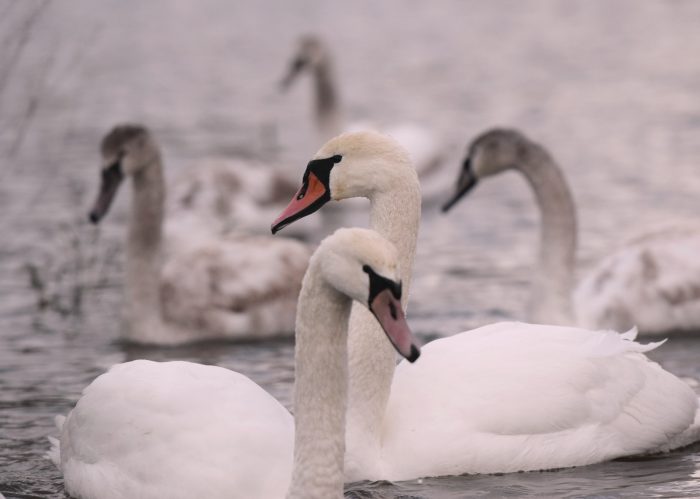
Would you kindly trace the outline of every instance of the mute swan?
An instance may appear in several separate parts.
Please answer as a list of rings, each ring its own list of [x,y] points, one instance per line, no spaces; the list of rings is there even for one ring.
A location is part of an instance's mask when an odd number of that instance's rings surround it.
[[[125,319],[124,338],[130,341],[143,343],[172,344],[215,338],[237,339],[266,337],[292,333],[297,295],[310,252],[303,244],[292,240],[276,241],[268,236],[214,238],[198,224],[167,225],[168,245],[163,244],[162,231],[165,190],[160,152],[153,136],[143,127],[136,125],[125,125],[116,127],[104,137],[101,148],[103,160],[102,179],[99,195],[90,214],[91,222],[98,223],[107,212],[124,176],[132,178],[133,192],[127,241]]]
[[[362,229],[342,229],[324,240],[311,258],[300,292],[296,325],[295,430],[288,410],[247,377],[226,369],[187,362],[159,363],[139,360],[117,365],[91,383],[62,424],[60,443],[54,439],[49,454],[64,475],[66,492],[80,499],[144,498],[220,498],[271,499],[281,497],[289,486],[288,498],[323,499],[342,496],[347,364],[347,323],[353,299],[369,309],[397,350],[413,363],[420,353],[401,311],[396,249],[373,231]]]
[[[348,131],[359,131],[368,127],[366,123],[343,125],[340,99],[333,69],[332,58],[327,46],[318,36],[307,35],[300,38],[297,50],[292,60],[288,71],[281,83],[282,90],[287,90],[302,72],[307,71],[313,75],[315,94],[315,119],[322,140],[326,140],[338,134],[344,129]],[[407,149],[418,173],[421,177],[433,172],[442,162],[443,158],[441,147],[436,136],[425,128],[413,123],[404,123],[388,127],[381,127],[383,131],[392,136]]]
[[[356,306],[350,318],[351,335],[363,341],[348,344],[351,370],[346,436],[346,478],[351,481],[361,479],[407,480],[425,476],[523,471],[585,465],[620,457],[675,448],[700,438],[696,414],[699,401],[691,388],[643,355],[660,344],[636,344],[634,330],[621,335],[614,332],[516,323],[498,323],[425,344],[419,363],[409,369],[401,362],[394,373],[395,355],[380,343],[381,333]],[[307,166],[299,192],[272,226],[273,232],[320,209],[329,201],[361,196],[371,200],[371,227],[396,245],[401,259],[401,278],[408,289],[420,215],[420,189],[407,153],[391,138],[374,132],[346,133],[327,142]]]
[[[681,331],[700,331],[700,226],[666,228],[633,240],[602,261],[580,284],[573,293],[575,308],[572,304],[576,243],[576,213],[573,199],[560,167],[544,147],[532,141],[516,130],[496,129],[483,133],[471,143],[458,180],[455,195],[444,207],[445,212],[474,186],[478,180],[511,169],[521,172],[534,191],[542,216],[541,244],[530,310],[530,321],[569,324],[575,322],[583,327],[621,329],[637,326],[643,334],[669,334]]]

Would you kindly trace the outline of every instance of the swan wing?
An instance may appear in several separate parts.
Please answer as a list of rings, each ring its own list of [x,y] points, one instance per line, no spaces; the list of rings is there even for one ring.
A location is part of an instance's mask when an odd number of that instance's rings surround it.
[[[655,334],[666,334],[678,331],[700,331],[700,258],[700,229],[696,232],[671,228],[639,239],[605,259],[589,274],[582,280],[574,295],[575,305],[579,324],[585,327],[622,329],[636,324],[642,333]]]
[[[286,178],[273,168],[260,162],[237,160],[212,160],[195,166],[176,179],[171,188],[168,223],[170,232],[179,232],[180,226],[184,224],[189,231],[195,223],[198,229],[205,228],[209,233],[217,234],[232,230],[242,230],[255,233],[268,233],[270,221],[296,192],[298,182]]]
[[[642,345],[613,332],[517,323],[500,323],[431,342],[423,347],[420,361],[413,365],[401,362],[396,371],[384,426],[384,478],[399,479],[468,473],[487,473],[545,469],[589,464],[627,455],[644,453],[658,448],[691,426],[697,410],[697,398],[690,387],[642,354],[654,346]]]
[[[162,302],[166,318],[175,323],[186,326],[197,334],[226,338],[257,338],[293,334],[297,298],[310,254],[310,248],[295,240],[265,236],[229,236],[224,239],[210,239],[201,242],[187,251],[176,254],[165,265],[162,272]]]
[[[159,363],[143,360],[116,365],[91,383],[65,421],[60,438],[61,467],[67,492],[76,497],[98,497],[106,499],[129,497],[152,498],[229,498],[233,490],[237,497],[280,497],[284,495],[291,473],[293,445],[293,421],[287,410],[261,388],[245,376],[223,368],[184,362]]]

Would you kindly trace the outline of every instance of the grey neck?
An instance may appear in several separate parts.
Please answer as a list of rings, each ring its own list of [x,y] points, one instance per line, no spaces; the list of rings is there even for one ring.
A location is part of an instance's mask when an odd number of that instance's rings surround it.
[[[165,189],[160,155],[156,155],[153,161],[132,176],[133,190],[127,242],[126,275],[126,337],[132,339],[158,336],[163,329],[160,296],[160,271],[162,232],[162,225],[164,213]]]
[[[572,325],[573,319],[571,297],[574,282],[575,254],[577,242],[577,225],[575,208],[573,198],[560,168],[544,148],[531,142],[525,157],[518,167],[531,185],[541,212],[541,238],[538,259],[538,263],[534,277],[529,321],[537,323]]]
[[[295,410],[295,444],[292,480],[287,496],[291,499],[330,499],[341,498],[343,493],[343,471],[345,416],[347,400],[347,331],[351,300],[324,282],[320,275],[310,268],[304,281],[298,304],[296,325],[294,406]]]
[[[350,370],[348,416],[346,431],[346,445],[348,449],[345,466],[348,477],[352,478],[357,469],[367,470],[367,463],[380,463],[379,458],[383,420],[389,398],[396,361],[396,354],[381,328],[367,309],[354,303],[350,319],[350,327],[353,337],[349,345],[349,360]],[[378,192],[371,196],[371,228],[376,231],[396,246],[399,254],[403,287],[402,303],[405,309],[408,301],[411,278],[421,211],[420,187],[413,168],[409,167],[407,176],[394,184],[395,188],[388,192]]]
[[[315,110],[318,129],[321,134],[324,141],[329,139],[341,132],[340,125],[340,104],[332,64],[328,57],[324,57],[314,68],[315,102]]]

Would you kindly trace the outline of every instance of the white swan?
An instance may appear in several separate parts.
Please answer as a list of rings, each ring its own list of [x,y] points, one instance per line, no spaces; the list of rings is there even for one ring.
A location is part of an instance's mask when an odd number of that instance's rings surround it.
[[[288,71],[281,83],[282,88],[286,90],[302,72],[307,71],[313,75],[315,104],[315,120],[323,142],[343,131],[358,131],[368,128],[374,128],[366,123],[361,123],[345,125],[342,115],[340,99],[334,72],[331,55],[326,45],[318,36],[306,35],[301,37]],[[393,137],[407,149],[418,173],[422,177],[435,171],[443,162],[442,146],[436,136],[427,129],[415,123],[402,123],[391,126],[380,126],[382,130]]]
[[[63,472],[66,491],[79,499],[154,498],[221,498],[272,499],[282,497],[289,486],[289,498],[320,499],[342,497],[347,357],[347,324],[352,299],[369,308],[397,350],[413,362],[420,354],[397,301],[401,292],[395,247],[372,231],[364,229],[342,229],[324,240],[311,259],[299,299],[296,330],[295,430],[290,413],[263,389],[243,375],[222,368],[186,362],[159,363],[141,360],[116,365],[89,385],[74,408],[61,424],[60,443],[54,439],[50,456]]]
[[[658,346],[636,344],[634,331],[621,335],[613,332],[515,323],[499,323],[432,342],[424,347],[420,362],[409,370],[401,363],[394,374],[394,354],[381,343],[381,333],[356,306],[351,314],[351,336],[363,340],[349,343],[351,368],[346,445],[346,476],[349,480],[368,479],[405,480],[424,476],[533,470],[590,464],[623,456],[658,451],[690,443],[700,437],[696,417],[698,400],[691,388],[642,354]],[[392,138],[372,132],[344,134],[326,143],[307,166],[300,191],[272,226],[273,232],[321,208],[327,201],[362,196],[371,201],[371,226],[398,247],[403,281],[408,287],[420,215],[420,193],[416,176],[406,152]],[[374,395],[362,398],[371,389]]]
[[[685,226],[666,228],[633,240],[605,259],[584,278],[573,293],[575,307],[572,307],[576,242],[576,213],[573,199],[560,168],[544,147],[532,141],[516,130],[497,129],[484,132],[471,143],[458,180],[455,195],[445,206],[445,211],[475,185],[478,179],[494,175],[506,170],[515,169],[523,174],[534,191],[542,216],[541,246],[536,270],[529,320],[570,325],[575,322],[583,327],[594,328],[625,329],[636,325],[643,334],[669,334],[681,331],[700,333],[700,248],[700,226]]]
[[[237,339],[266,337],[292,333],[297,295],[310,252],[303,244],[292,240],[276,241],[268,236],[247,237],[243,236],[213,237],[200,221],[173,219],[167,227],[168,242],[164,245],[162,231],[165,190],[160,152],[152,135],[143,127],[135,125],[116,126],[102,141],[103,166],[101,190],[89,217],[95,223],[99,222],[106,213],[124,176],[132,178],[133,192],[127,240],[125,317],[124,338],[130,341],[143,343],[172,344],[215,338]]]

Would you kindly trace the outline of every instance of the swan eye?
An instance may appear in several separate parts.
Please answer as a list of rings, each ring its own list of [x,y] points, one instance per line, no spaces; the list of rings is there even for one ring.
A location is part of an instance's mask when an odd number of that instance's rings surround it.
[[[337,163],[338,163],[342,160],[342,156],[340,155],[336,155],[331,158],[334,164]]]

